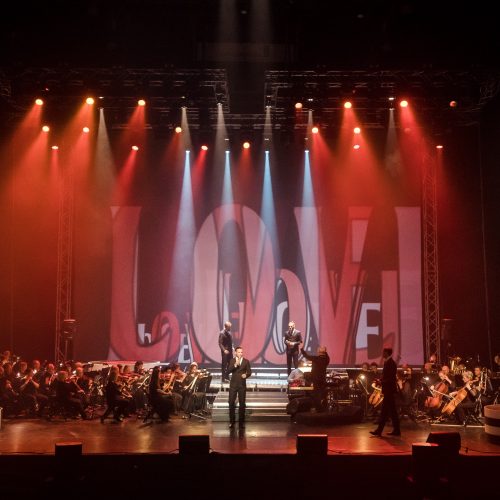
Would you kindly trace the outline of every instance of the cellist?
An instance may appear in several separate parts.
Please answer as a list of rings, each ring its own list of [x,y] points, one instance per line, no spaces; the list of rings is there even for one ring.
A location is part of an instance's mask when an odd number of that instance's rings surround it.
[[[466,410],[471,410],[475,408],[477,398],[479,394],[479,390],[473,383],[473,373],[470,371],[465,371],[462,375],[464,386],[457,391],[451,392],[450,396],[454,397],[461,391],[466,391],[465,397],[462,400],[456,407],[455,415],[458,421],[461,425],[465,425],[466,421]]]
[[[439,380],[429,388],[433,396],[426,397],[425,406],[429,411],[429,415],[433,418],[437,417],[438,414],[443,402],[443,398],[447,397],[449,392],[456,389],[455,381],[450,376],[450,370],[447,365],[443,365],[441,369],[438,373]]]

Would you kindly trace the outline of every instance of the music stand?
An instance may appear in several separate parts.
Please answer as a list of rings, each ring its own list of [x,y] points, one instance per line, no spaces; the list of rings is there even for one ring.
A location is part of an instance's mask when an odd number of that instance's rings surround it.
[[[212,375],[208,373],[208,375],[198,378],[192,394],[191,394],[193,409],[188,413],[189,417],[193,416],[203,420],[207,420],[210,416],[210,412],[206,411],[207,398],[206,394],[207,394],[212,379]]]

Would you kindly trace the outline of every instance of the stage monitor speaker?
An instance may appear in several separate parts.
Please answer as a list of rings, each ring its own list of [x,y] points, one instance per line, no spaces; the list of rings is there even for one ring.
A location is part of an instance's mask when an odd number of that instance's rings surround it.
[[[179,435],[179,455],[208,455],[210,451],[210,446],[209,435]]]
[[[383,346],[382,335],[367,334],[367,355],[369,359],[374,359],[382,357]]]
[[[81,457],[82,453],[82,442],[76,441],[71,441],[69,442],[61,442],[55,443],[55,456],[60,459],[69,459],[77,457]]]
[[[440,452],[444,455],[451,457],[458,456],[461,446],[461,437],[459,432],[439,431],[430,432],[427,439],[427,443],[434,443],[438,444],[440,448]]]
[[[297,455],[305,455],[326,456],[328,449],[328,436],[325,434],[298,434],[297,437],[296,447],[297,451]]]

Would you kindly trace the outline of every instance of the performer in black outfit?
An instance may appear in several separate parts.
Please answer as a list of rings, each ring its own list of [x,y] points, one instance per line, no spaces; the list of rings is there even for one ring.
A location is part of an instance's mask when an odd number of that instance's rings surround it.
[[[174,405],[172,397],[160,388],[160,367],[156,365],[153,369],[149,385],[149,401],[154,410],[160,417],[161,421],[168,422],[170,414],[174,411]]]
[[[230,332],[232,324],[227,320],[224,324],[224,329],[220,332],[219,337],[218,343],[221,350],[221,360],[222,382],[229,382],[229,375],[228,371],[229,365],[233,355],[233,346],[232,337]]]
[[[294,321],[290,321],[288,325],[288,329],[284,336],[284,341],[286,349],[287,367],[288,375],[290,375],[292,368],[292,360],[294,369],[298,368],[299,345],[303,343],[302,342],[301,332],[299,330],[295,329],[295,325]]]
[[[382,393],[384,397],[382,404],[382,407],[380,419],[378,426],[374,431],[370,431],[371,434],[377,436],[381,436],[388,417],[390,416],[393,424],[393,430],[387,435],[400,436],[400,427],[398,411],[397,411],[395,398],[397,391],[397,364],[392,358],[392,348],[384,348],[383,353],[384,365],[382,375]]]
[[[311,373],[311,380],[314,388],[312,396],[314,400],[316,411],[325,411],[326,407],[326,372],[330,359],[325,346],[320,346],[317,350],[317,355],[311,355],[305,352],[302,347],[301,352],[306,359],[312,362]]]
[[[229,402],[230,428],[233,428],[235,424],[235,416],[236,396],[238,396],[239,406],[239,427],[243,428],[245,424],[246,396],[246,379],[251,376],[252,373],[250,363],[248,359],[243,358],[243,350],[240,346],[235,349],[235,357],[230,360],[229,367],[229,373],[231,373],[231,377],[229,389]]]
[[[106,396],[107,408],[105,412],[101,417],[101,423],[104,423],[105,418],[112,412],[115,420],[119,422],[123,421],[122,415],[128,416],[128,412],[130,405],[130,399],[123,396],[120,384],[118,382],[118,371],[113,367],[110,371],[105,391]]]

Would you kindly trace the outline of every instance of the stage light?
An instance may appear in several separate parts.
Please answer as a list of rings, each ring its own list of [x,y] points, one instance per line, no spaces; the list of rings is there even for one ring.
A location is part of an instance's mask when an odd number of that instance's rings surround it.
[[[361,374],[360,377],[361,380],[364,380],[365,379],[365,375],[363,374]]]
[[[94,100],[92,97],[88,97],[86,100],[86,103],[89,105],[93,105],[95,101]]]
[[[303,106],[301,102],[297,102],[295,105],[295,108],[298,110],[302,109]]]
[[[346,101],[344,104],[344,108],[347,109],[353,108],[352,107],[352,103],[350,101]]]
[[[353,130],[354,134],[360,134],[361,132],[361,131],[360,127],[355,127]]]
[[[86,126],[85,127],[84,126],[82,130],[84,133],[88,133],[90,132],[90,128]]]
[[[137,145],[133,145],[131,148],[132,150],[137,151],[139,150],[139,147]]]
[[[203,151],[207,151],[208,150],[208,146],[206,145],[202,145],[201,148]]]
[[[450,100],[449,106],[453,108],[456,107],[457,107],[458,104],[457,101],[453,100],[451,102]]]
[[[143,99],[139,99],[137,103],[140,106],[144,106],[146,105],[146,101]]]
[[[249,149],[250,147],[250,143],[247,141],[243,143],[243,148],[245,149]]]
[[[50,131],[50,127],[46,125],[45,124],[42,128],[43,133],[44,132],[48,132]]]
[[[438,144],[437,146],[436,144],[436,149],[443,149],[444,146],[440,144]]]
[[[41,98],[37,98],[35,101],[35,104],[39,106],[41,106],[45,103],[44,102]]]
[[[360,149],[360,145],[359,144],[355,144],[353,147],[353,149],[358,150]]]
[[[315,127],[312,127],[311,131],[313,134],[317,134],[319,132],[319,128],[317,126],[313,126]]]
[[[395,97],[392,97],[392,96],[387,99],[392,102],[393,101],[395,100]]]
[[[182,128],[180,126],[176,126],[178,127],[175,127],[175,133],[179,134],[180,133],[182,132]]]
[[[403,99],[400,103],[400,107],[404,108],[409,106],[407,105],[409,104],[408,101],[404,100]]]
[[[56,145],[54,145],[50,148],[53,150],[57,150],[60,148]]]

